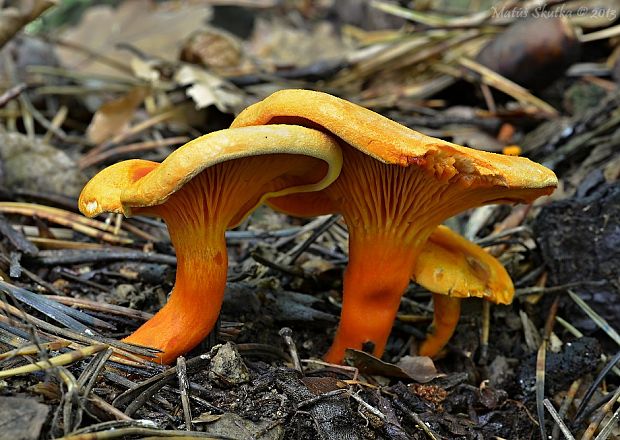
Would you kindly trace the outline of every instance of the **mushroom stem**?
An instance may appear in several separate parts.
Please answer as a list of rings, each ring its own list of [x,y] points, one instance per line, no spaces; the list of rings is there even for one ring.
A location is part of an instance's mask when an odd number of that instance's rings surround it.
[[[442,294],[433,293],[434,317],[426,338],[421,345],[419,349],[419,355],[433,357],[445,346],[452,336],[458,323],[460,315],[461,299]]]
[[[178,264],[176,282],[167,305],[125,341],[152,347],[162,352],[156,359],[165,364],[196,346],[214,327],[224,294],[227,269],[227,256],[224,233],[226,229],[237,226],[266,199],[306,191],[321,191],[336,179],[342,167],[342,154],[338,143],[331,137],[319,131],[302,127],[273,125],[268,127],[249,127],[216,131],[197,138],[176,150],[161,163],[135,159],[121,162],[104,169],[89,181],[82,191],[79,201],[80,211],[92,217],[104,211],[122,213],[128,216],[138,214],[162,217],[167,224],[177,255]]]
[[[334,341],[325,358],[329,363],[342,363],[346,348],[362,349],[380,357],[383,352],[400,304],[400,299],[409,283],[419,248],[407,241],[383,234],[369,234],[350,228],[349,244],[350,258],[344,276],[343,303],[340,323]]]
[[[223,299],[227,273],[227,253],[223,227],[220,231],[195,230],[184,225],[180,225],[168,220],[168,227],[177,255],[177,269],[175,285],[165,306],[131,335],[125,339],[125,342],[156,348],[162,351],[155,361],[168,364],[180,355],[187,352],[200,343],[213,328],[217,320]]]

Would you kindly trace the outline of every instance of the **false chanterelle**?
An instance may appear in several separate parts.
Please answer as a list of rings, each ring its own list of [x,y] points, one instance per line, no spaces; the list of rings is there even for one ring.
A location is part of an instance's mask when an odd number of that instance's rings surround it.
[[[270,198],[269,205],[290,215],[309,216],[341,212],[349,230],[349,262],[345,273],[341,319],[333,344],[325,357],[329,362],[341,362],[346,348],[366,349],[379,356],[383,353],[402,295],[413,277],[436,291],[434,328],[421,350],[425,355],[434,356],[451,336],[459,315],[458,296],[484,296],[496,302],[510,301],[512,284],[505,286],[501,292],[494,292],[491,286],[503,283],[484,282],[481,288],[467,288],[462,292],[444,286],[420,272],[433,271],[432,265],[422,263],[457,252],[461,245],[446,246],[455,236],[440,230],[437,241],[444,252],[423,252],[431,235],[444,220],[467,209],[491,203],[528,203],[541,196],[551,193],[558,183],[552,171],[525,158],[505,156],[464,147],[421,134],[367,109],[325,93],[303,90],[282,90],[247,108],[234,120],[232,127],[284,124],[318,129],[334,137],[343,149],[343,169],[334,183],[320,191]],[[496,267],[486,273],[503,277]]]
[[[342,161],[341,151],[333,137],[308,128],[283,125],[266,127],[248,127],[217,131],[191,141],[170,154],[162,163],[140,160],[127,160],[108,167],[93,177],[84,188],[79,199],[79,208],[86,215],[91,217],[103,212],[121,213],[127,216],[136,215],[159,216],[166,222],[177,257],[176,281],[167,304],[153,317],[127,338],[127,342],[159,349],[158,361],[168,363],[197,345],[215,325],[224,295],[228,262],[224,231],[238,224],[266,198],[302,191],[322,190],[338,176]]]

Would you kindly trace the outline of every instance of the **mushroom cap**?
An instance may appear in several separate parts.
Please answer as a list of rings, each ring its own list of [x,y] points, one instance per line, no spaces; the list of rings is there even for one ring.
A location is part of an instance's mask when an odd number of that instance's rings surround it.
[[[501,263],[495,258],[480,247],[444,226],[438,226],[428,239],[419,255],[413,271],[413,280],[433,293],[444,294],[455,298],[480,297],[497,304],[511,304],[514,294],[514,288],[511,278]]]
[[[349,145],[383,163],[403,166],[418,165],[434,173],[439,180],[446,180],[458,175],[461,181],[467,185],[479,182],[501,186],[526,189],[526,191],[511,193],[508,201],[529,202],[542,195],[551,193],[557,185],[557,178],[551,170],[526,158],[506,156],[465,147],[422,134],[363,107],[325,93],[307,90],[281,90],[242,111],[230,126],[235,127],[285,123],[305,126],[330,132]]]
[[[318,191],[329,185],[339,174],[342,164],[342,153],[336,141],[331,137],[319,131],[303,127],[286,125],[270,125],[229,129],[213,132],[190,141],[173,152],[161,163],[137,159],[124,161],[105,168],[91,179],[82,190],[78,203],[80,211],[89,217],[93,217],[102,212],[115,212],[130,216],[133,208],[161,205],[184,185],[203,170],[219,163],[246,157],[273,154],[288,154],[308,156],[323,160],[328,166],[325,175],[316,182],[288,187],[280,190],[263,194],[252,208],[258,206],[265,198],[281,196],[300,191]],[[242,221],[242,215],[238,222]]]

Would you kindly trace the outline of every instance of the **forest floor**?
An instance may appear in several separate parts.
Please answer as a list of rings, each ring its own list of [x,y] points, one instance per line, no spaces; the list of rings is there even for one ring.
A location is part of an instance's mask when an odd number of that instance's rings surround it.
[[[453,2],[451,16],[437,12],[449,2],[430,1],[424,10],[406,9],[396,2],[230,1],[228,6],[210,6],[211,2],[69,2],[47,9],[54,2],[38,0],[5,7],[0,27],[0,439],[220,438],[251,439],[454,439],[620,438],[619,419],[620,295],[620,54],[614,1],[584,13],[574,1],[548,7],[539,19],[524,5],[504,9],[475,2]],[[433,360],[415,355],[432,319],[431,293],[412,282],[404,296],[382,360],[360,351],[350,350],[343,366],[321,361],[334,335],[341,307],[342,275],[347,262],[347,227],[339,215],[297,220],[261,206],[239,227],[227,233],[229,268],[227,288],[218,328],[201,345],[172,366],[160,366],[139,357],[149,353],[119,342],[162,307],[174,284],[176,257],[164,223],[152,218],[106,215],[89,221],[77,211],[77,196],[89,177],[110,164],[132,157],[159,161],[190,139],[228,126],[238,111],[277,90],[291,88],[322,90],[360,104],[420,132],[466,146],[500,153],[518,145],[519,153],[554,170],[560,182],[556,192],[529,205],[497,205],[474,209],[449,220],[446,224],[499,258],[511,275],[516,291],[512,305],[497,306],[476,298],[464,300],[460,323],[448,346]]]

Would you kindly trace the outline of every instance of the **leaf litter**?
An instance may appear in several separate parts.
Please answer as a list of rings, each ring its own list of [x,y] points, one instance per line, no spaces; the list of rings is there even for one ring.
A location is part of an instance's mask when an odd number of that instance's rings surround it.
[[[519,14],[533,15],[537,5],[435,1],[416,8],[398,2],[311,2],[228,1],[152,2],[141,0],[85,7],[71,23],[55,7],[8,43],[1,55],[3,81],[0,97],[1,145],[18,134],[26,145],[43,139],[66,162],[89,175],[122,158],[161,160],[187,139],[227,126],[240,109],[280,88],[308,88],[324,90],[369,107],[424,133],[495,151],[517,145],[526,156],[552,167],[562,181],[557,193],[525,210],[520,207],[481,208],[450,221],[450,226],[477,239],[506,265],[519,293],[513,305],[483,308],[479,300],[468,300],[458,330],[443,354],[436,360],[414,356],[431,318],[430,293],[412,284],[405,296],[383,360],[351,349],[344,366],[318,361],[332,336],[339,311],[342,273],[347,257],[347,230],[339,217],[303,221],[260,209],[238,229],[227,233],[230,260],[229,281],[219,327],[203,344],[174,366],[162,367],[146,360],[154,352],[118,342],[165,303],[176,261],[165,227],[157,219],[108,217],[93,222],[76,214],[75,193],[36,168],[46,154],[9,166],[2,146],[1,201],[0,292],[0,403],[33,412],[36,423],[16,429],[26,438],[198,437],[203,438],[535,438],[539,431],[556,438],[614,438],[618,434],[618,310],[617,231],[620,226],[612,201],[618,191],[618,95],[612,69],[617,58],[613,20],[595,14],[618,12],[613,1],[592,5],[577,1],[544,5],[544,10],[563,17],[556,38],[574,30],[578,46],[596,47],[595,56],[560,45],[568,69],[552,73],[543,64],[529,63],[531,74],[551,75],[542,88],[518,76],[520,67],[486,61],[481,51],[511,50],[509,60],[531,57],[541,50],[535,31],[519,33],[519,26],[541,26],[520,20]],[[55,65],[32,48],[41,43],[57,56]],[[25,25],[22,15],[1,31],[14,33]],[[577,18],[565,12],[585,7],[592,12]]]

